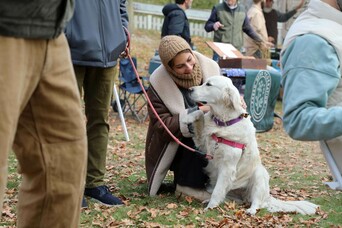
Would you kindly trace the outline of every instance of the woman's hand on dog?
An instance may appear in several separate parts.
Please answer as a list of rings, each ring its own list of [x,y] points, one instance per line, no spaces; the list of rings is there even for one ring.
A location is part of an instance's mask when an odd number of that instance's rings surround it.
[[[245,103],[244,98],[243,96],[240,96],[241,102],[242,107],[245,109],[247,108],[247,104]]]

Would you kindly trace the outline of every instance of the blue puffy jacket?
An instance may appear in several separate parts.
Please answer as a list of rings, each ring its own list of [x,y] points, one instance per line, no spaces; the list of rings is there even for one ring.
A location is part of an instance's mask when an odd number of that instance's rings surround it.
[[[65,32],[69,43],[73,64],[77,65],[99,67],[110,67],[115,66],[119,55],[125,50],[127,38],[123,27],[128,27],[128,16],[126,8],[126,0],[85,0],[87,1],[76,0],[74,15],[71,20],[67,25]]]

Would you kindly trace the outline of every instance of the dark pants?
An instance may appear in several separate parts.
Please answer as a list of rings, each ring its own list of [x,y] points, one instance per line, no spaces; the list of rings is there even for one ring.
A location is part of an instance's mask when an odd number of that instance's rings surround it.
[[[106,157],[108,141],[109,127],[108,120],[109,110],[112,94],[114,82],[114,78],[116,71],[116,67],[104,68],[92,67],[74,66],[78,87],[81,94],[83,89],[83,98],[85,106],[86,123],[88,143],[88,161],[87,165],[86,188],[98,187],[104,184],[104,176],[106,168]]]
[[[207,166],[208,162],[201,154],[193,152],[181,146],[179,146],[178,150],[171,167],[171,170],[174,171],[174,178],[175,184],[196,188],[204,188],[208,180],[208,176],[204,172],[203,168]],[[194,148],[194,141],[190,138],[183,138],[182,142],[192,148]]]

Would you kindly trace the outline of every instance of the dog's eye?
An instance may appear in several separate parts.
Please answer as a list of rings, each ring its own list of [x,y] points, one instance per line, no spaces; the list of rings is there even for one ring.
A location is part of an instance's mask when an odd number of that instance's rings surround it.
[[[212,86],[212,85],[209,81],[208,83],[207,81],[206,86]]]

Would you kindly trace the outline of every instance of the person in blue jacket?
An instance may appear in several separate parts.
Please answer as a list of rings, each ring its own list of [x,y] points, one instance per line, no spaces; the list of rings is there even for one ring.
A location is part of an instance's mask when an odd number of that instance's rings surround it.
[[[189,23],[188,19],[186,15],[185,10],[186,10],[192,7],[191,6],[193,0],[175,0],[175,3],[171,3],[164,6],[162,10],[162,11],[164,15],[164,19],[162,27],[161,36],[162,37],[169,35],[176,35],[180,36],[188,42],[192,49],[194,48],[191,39]]]
[[[86,183],[84,194],[108,206],[122,205],[124,203],[120,199],[112,195],[109,189],[104,182],[109,129],[108,118],[108,109],[110,105],[114,83],[114,77],[116,73],[116,66],[119,55],[125,50],[127,39],[124,28],[128,27],[128,16],[126,8],[126,0],[104,0],[84,1],[76,0],[74,16],[67,26],[65,31],[69,44],[76,77],[80,94],[83,88],[83,98],[85,106],[86,123],[88,142],[88,157]],[[87,201],[83,198],[82,206],[87,208]]]
[[[282,84],[284,89],[283,102],[283,122],[286,132],[293,138],[299,140],[321,141],[322,148],[325,155],[330,155],[326,158],[335,180],[340,184],[334,187],[342,191],[342,182],[341,178],[342,164],[342,84],[341,76],[342,74],[342,11],[341,13],[342,0],[311,0],[306,11],[302,13],[291,27],[286,36],[281,54],[282,76]]]

